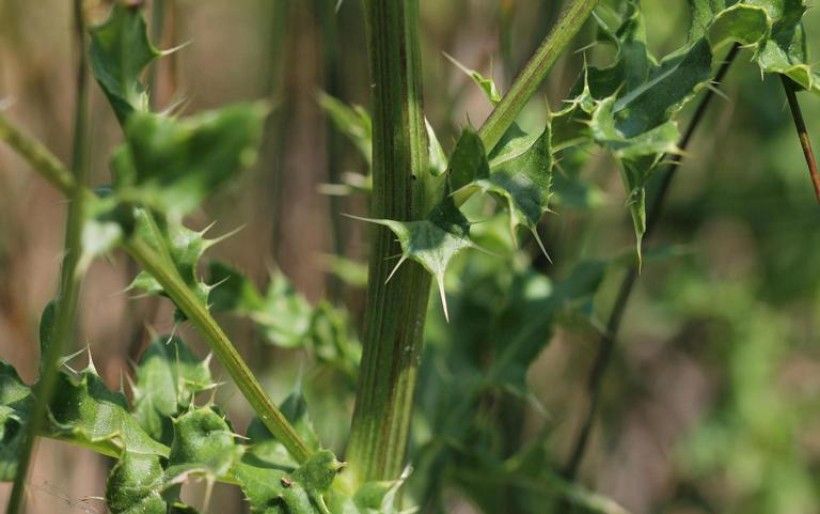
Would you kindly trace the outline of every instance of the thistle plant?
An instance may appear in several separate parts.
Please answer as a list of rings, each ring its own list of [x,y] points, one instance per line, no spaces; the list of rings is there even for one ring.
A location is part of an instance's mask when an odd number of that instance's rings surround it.
[[[743,56],[782,80],[816,187],[819,182],[796,92],[820,93],[820,78],[808,64],[802,18],[806,8],[802,0],[689,0],[692,21],[684,46],[660,58],[649,53],[640,1],[570,0],[554,26],[506,92],[478,72],[463,67],[494,109],[481,126],[465,125],[452,145],[441,142],[424,114],[418,0],[364,0],[372,91],[369,111],[321,93],[318,101],[368,165],[368,172],[331,187],[334,192],[367,195],[371,212],[354,220],[371,226],[367,297],[360,342],[351,314],[327,300],[313,306],[277,271],[262,289],[232,266],[204,257],[208,249],[225,238],[186,226],[187,217],[211,195],[255,163],[269,106],[264,103],[237,104],[185,117],[153,111],[145,78],[149,67],[170,53],[154,47],[140,5],[116,1],[106,22],[86,28],[80,2],[75,2],[79,53],[74,156],[68,167],[0,111],[0,139],[69,200],[64,255],[58,297],[44,309],[40,326],[41,363],[38,383],[27,386],[10,365],[0,362],[0,479],[15,482],[8,513],[23,512],[28,468],[36,437],[47,437],[88,448],[115,460],[106,485],[105,503],[113,513],[195,513],[179,496],[185,481],[223,482],[240,487],[254,513],[393,513],[414,505],[426,512],[444,512],[444,489],[457,486],[483,512],[566,512],[569,505],[588,512],[625,512],[617,504],[574,483],[594,418],[601,383],[632,288],[641,273],[643,244],[654,228],[673,174],[731,62]],[[593,300],[606,275],[625,266],[626,273],[589,379],[590,407],[567,464],[556,464],[540,443],[509,449],[492,444],[507,429],[486,407],[503,398],[531,401],[526,374],[558,326],[571,319],[593,326]],[[142,354],[122,391],[110,390],[96,372],[91,354],[64,356],[74,345],[78,290],[91,261],[115,251],[125,251],[140,269],[129,288],[173,302],[176,322],[192,325],[211,349],[210,355],[196,355],[177,334],[158,335]],[[636,242],[627,259],[577,261],[555,278],[533,269],[528,243],[549,259],[549,243],[538,230],[548,213],[571,199],[556,183],[555,170],[597,146],[617,161]],[[346,451],[338,456],[322,443],[309,418],[305,398],[297,391],[277,406],[218,321],[216,312],[250,319],[266,343],[287,349],[307,349],[315,361],[337,370],[356,394]],[[559,57],[586,43],[592,33],[596,44],[612,48],[612,62],[600,68],[584,63],[575,84],[557,108],[542,113],[543,123],[533,131],[518,122]],[[111,183],[93,190],[87,182],[87,73],[90,69],[122,129],[122,141],[110,158]],[[245,433],[240,435],[213,397],[212,363],[224,369],[256,415]],[[696,99],[701,101],[682,135],[678,121]],[[414,416],[424,418],[428,438],[412,432]],[[661,187],[649,200],[647,192],[660,173]]]

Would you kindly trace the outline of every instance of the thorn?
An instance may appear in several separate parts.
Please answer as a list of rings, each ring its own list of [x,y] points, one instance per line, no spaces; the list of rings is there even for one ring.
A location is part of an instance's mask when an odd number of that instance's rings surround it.
[[[538,245],[546,258],[550,264],[554,264],[544,245],[535,227],[531,227],[530,229]]]
[[[439,273],[435,275],[435,277],[439,291],[443,309],[445,317],[445,319],[449,324],[449,314],[448,309],[444,287],[444,277],[443,273]]]
[[[583,46],[573,52],[576,54],[581,54],[585,54],[587,49],[588,50],[594,48],[599,43],[595,42],[590,43],[590,44]],[[584,64],[586,67],[586,56],[584,55]]]
[[[205,495],[203,503],[203,511],[208,511],[212,493],[214,483],[214,479],[209,473],[206,479],[206,486]]]
[[[77,351],[62,358],[58,362],[58,367],[62,365],[77,375],[77,371],[71,368],[67,363],[86,351],[85,349],[81,349]]]
[[[98,372],[94,364],[92,356],[91,351],[90,345],[86,345],[86,350],[88,359],[88,363],[84,371],[89,371],[95,375],[99,376]]]
[[[401,257],[395,266],[389,274],[386,280],[385,279],[385,284],[387,284],[398,270],[401,265],[408,259],[407,255],[402,255]]]
[[[243,224],[230,231],[211,240],[206,240],[205,247],[206,249],[218,244],[232,237],[246,228],[247,224]],[[205,231],[209,230],[216,223],[214,222],[203,231],[199,235],[204,235]]]
[[[730,97],[719,88],[713,81],[706,82],[706,87],[716,95],[722,98],[727,101],[731,101]]]
[[[176,46],[169,49],[160,51],[160,58],[166,57],[171,55],[191,45],[193,40],[189,40]]]

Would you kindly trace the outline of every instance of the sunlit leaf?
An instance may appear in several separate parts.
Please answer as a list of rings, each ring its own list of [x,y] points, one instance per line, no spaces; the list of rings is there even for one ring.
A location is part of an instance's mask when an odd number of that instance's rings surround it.
[[[91,29],[91,41],[89,51],[91,68],[95,77],[100,84],[121,124],[125,124],[129,116],[136,111],[146,111],[148,107],[148,96],[140,79],[143,70],[161,54],[151,43],[148,38],[146,25],[139,7],[115,1],[110,16],[105,23]]]

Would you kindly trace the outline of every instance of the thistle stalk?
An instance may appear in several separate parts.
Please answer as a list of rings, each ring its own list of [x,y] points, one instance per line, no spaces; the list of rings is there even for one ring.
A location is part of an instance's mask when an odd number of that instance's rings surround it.
[[[35,400],[27,426],[22,427],[24,438],[16,474],[7,510],[8,514],[16,514],[24,508],[25,486],[30,465],[36,437],[45,422],[47,409],[56,384],[60,356],[67,343],[75,339],[78,303],[82,278],[82,271],[79,265],[82,252],[81,241],[83,223],[84,195],[81,189],[73,188],[68,195],[68,207],[64,240],[63,260],[59,281],[54,327],[43,326],[41,330],[50,330],[50,334],[40,334],[40,339],[48,343],[41,347],[41,375],[33,391]],[[88,108],[88,82],[84,14],[81,0],[73,0],[74,33],[78,58],[73,135],[72,166],[74,183],[81,185],[87,183],[89,144],[87,116]],[[43,161],[52,164],[47,156]]]
[[[394,265],[388,257],[402,253],[394,237],[385,227],[375,227],[373,232],[365,316],[362,364],[347,456],[356,479],[360,481],[391,479],[399,475],[404,464],[415,386],[431,280],[422,267],[414,263],[403,264],[391,279],[387,280]],[[427,172],[427,143],[422,106],[421,67],[417,28],[418,0],[366,0],[365,5],[370,64],[373,87],[373,188],[371,217],[401,220],[411,220],[423,214],[414,190],[421,181],[413,177]]]
[[[410,262],[403,264],[388,282],[387,278],[395,264],[389,259],[402,252],[393,235],[384,227],[375,227],[372,239],[361,373],[347,456],[357,481],[395,479],[404,467],[412,407],[431,281],[429,276],[419,265]],[[418,8],[416,0],[366,0],[365,5],[373,97],[373,188],[371,217],[404,220],[418,219],[426,214],[422,191],[427,165],[427,143],[422,106],[421,67],[417,29]],[[495,146],[536,91],[561,53],[571,41],[596,5],[598,0],[577,0],[572,3],[535,53],[479,132],[488,151]]]

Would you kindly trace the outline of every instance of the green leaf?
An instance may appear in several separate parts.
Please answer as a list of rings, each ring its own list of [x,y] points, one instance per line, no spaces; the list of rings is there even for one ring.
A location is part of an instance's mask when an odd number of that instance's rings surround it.
[[[24,435],[22,431],[23,421],[27,418],[32,398],[30,388],[24,384],[13,367],[0,359],[0,482],[13,480],[17,469],[17,461],[23,440]]]
[[[535,137],[515,129],[502,141],[490,157],[490,174],[485,177],[478,177],[470,186],[499,198],[509,211],[511,232],[515,241],[515,228],[524,225],[533,235],[546,256],[546,249],[537,234],[536,228],[544,213],[548,211],[551,192],[553,157],[551,146],[551,128],[548,123],[541,134]]]
[[[83,254],[78,265],[79,270],[86,270],[95,257],[108,253],[134,231],[135,219],[133,206],[121,202],[113,196],[110,188],[98,188],[94,196],[89,195],[84,201],[84,219],[82,233],[82,244]]]
[[[210,298],[213,310],[226,311],[252,319],[262,332],[269,343],[286,348],[303,348],[313,352],[319,361],[333,366],[355,381],[360,355],[360,345],[355,335],[347,312],[324,301],[312,306],[304,296],[296,290],[287,278],[279,270],[272,272],[267,292],[263,295],[254,284],[235,269],[223,263],[211,262],[209,269],[211,287]]]
[[[500,314],[492,335],[496,349],[496,355],[487,373],[487,381],[512,390],[522,395],[527,395],[526,372],[549,341],[556,318],[564,309],[569,309],[591,300],[592,295],[598,290],[606,269],[605,263],[597,261],[584,261],[575,266],[570,275],[554,285],[545,277],[534,272],[529,272],[516,275],[507,294],[507,302]]]
[[[208,303],[210,294],[213,288],[200,279],[198,272],[198,264],[207,250],[231,235],[231,233],[211,239],[204,237],[211,227],[198,231],[191,230],[178,221],[172,219],[156,217],[144,209],[136,209],[136,233],[161,255],[167,259],[167,264],[176,268],[183,280],[203,303]],[[152,275],[145,271],[140,271],[128,287],[150,295],[167,296],[162,286]],[[175,314],[176,321],[185,321],[184,315],[178,308]]]
[[[165,487],[163,470],[158,455],[144,454],[126,451],[110,472],[106,486],[106,502],[112,514],[165,514],[169,508],[161,493]]]
[[[416,262],[426,269],[437,282],[445,314],[448,315],[444,286],[444,276],[446,269],[452,258],[462,250],[475,247],[469,236],[469,223],[453,202],[449,196],[429,214],[427,219],[419,221],[404,221],[358,218],[363,220],[385,226],[395,234],[402,249],[402,255],[387,280],[389,280],[399,267],[408,259]]]
[[[122,199],[143,205],[177,219],[199,206],[202,201],[232,178],[238,170],[249,167],[255,162],[267,108],[262,103],[237,105],[179,120],[160,115],[140,112],[130,116],[125,128],[126,143],[116,151],[112,165],[115,176],[115,192]]]
[[[138,6],[115,2],[108,20],[90,31],[91,37],[89,52],[91,70],[101,86],[121,124],[125,124],[129,117],[136,111],[148,111],[148,96],[140,80],[143,70],[161,54],[151,43],[148,38],[146,24]]]
[[[738,42],[743,45],[751,45],[756,44],[769,34],[770,24],[766,10],[758,6],[739,3],[717,14],[712,21],[708,31],[708,38],[713,51],[719,49],[729,43]]]
[[[169,477],[192,474],[202,475],[211,480],[226,476],[229,471],[240,458],[242,450],[236,443],[234,434],[225,418],[209,406],[190,409],[174,420],[174,434],[169,457],[169,466],[167,473]]]
[[[247,435],[251,443],[249,451],[256,458],[269,464],[293,468],[297,467],[297,463],[288,455],[285,449],[272,435],[259,418],[255,417],[248,426]],[[321,445],[308,414],[307,405],[301,390],[297,390],[290,394],[280,406],[280,409],[299,434],[312,450],[318,450]]]
[[[163,336],[154,340],[143,353],[136,369],[136,382],[133,387],[134,405],[133,414],[145,431],[156,440],[168,445],[173,442],[173,428],[172,419],[190,406],[196,393],[216,387],[211,377],[207,359],[203,361],[194,356],[180,338],[173,336]]]
[[[449,164],[450,169],[448,177],[450,191],[454,191],[453,196],[456,204],[462,204],[475,189],[470,187],[476,179],[485,179],[491,174],[485,148],[478,134],[470,128],[465,128],[462,133],[451,156]]]
[[[121,393],[110,391],[104,384],[91,365],[73,377],[61,371],[58,375],[54,396],[49,406],[49,415],[51,422],[49,429],[49,436],[84,446],[106,455],[117,456],[124,449],[135,452],[163,456],[168,456],[168,448],[150,437],[129,412],[125,396]]]

